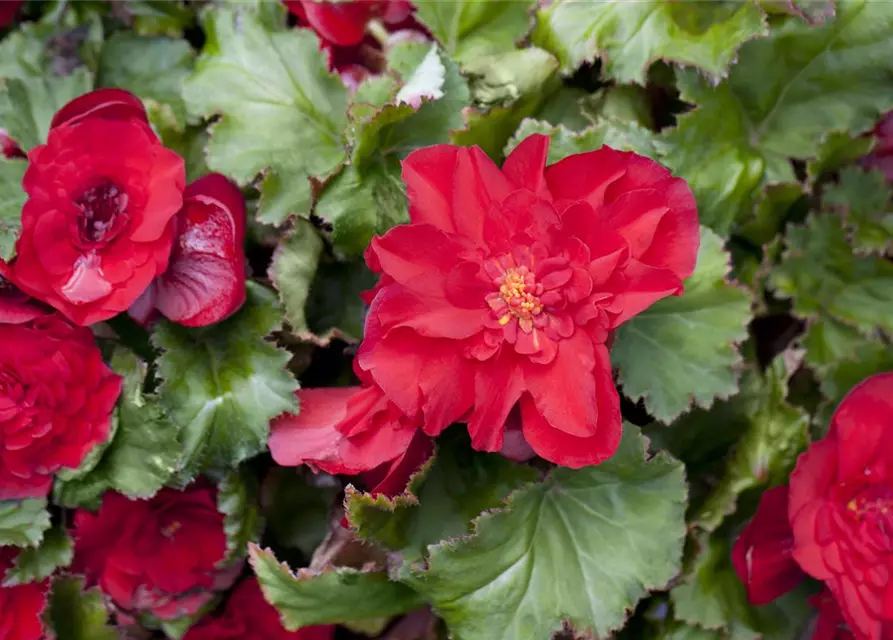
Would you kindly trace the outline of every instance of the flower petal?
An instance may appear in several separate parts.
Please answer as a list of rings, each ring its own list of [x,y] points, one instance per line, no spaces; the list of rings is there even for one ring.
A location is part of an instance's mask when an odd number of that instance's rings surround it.
[[[100,118],[108,120],[125,120],[136,119],[148,124],[148,117],[142,102],[134,95],[126,90],[114,88],[106,88],[96,90],[73,99],[60,109],[53,118],[50,125],[50,129],[66,125],[71,125],[79,123],[88,118]]]

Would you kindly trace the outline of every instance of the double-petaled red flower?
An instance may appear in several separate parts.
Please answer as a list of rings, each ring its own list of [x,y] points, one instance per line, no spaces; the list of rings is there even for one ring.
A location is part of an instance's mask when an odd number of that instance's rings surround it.
[[[210,174],[188,185],[185,190],[183,207],[175,218],[175,240],[168,267],[147,289],[129,311],[138,321],[145,322],[155,309],[170,320],[186,326],[203,326],[219,322],[234,313],[244,302],[246,295],[246,284],[244,243],[246,219],[244,198],[238,187],[220,174]]]
[[[121,390],[121,379],[105,365],[90,330],[72,325],[59,315],[32,301],[0,279],[0,500],[43,496],[50,490],[54,473],[63,468],[77,468],[93,448],[108,439],[113,409]]]
[[[173,216],[182,208],[185,173],[183,158],[163,146],[150,127],[143,106],[135,96],[119,89],[103,89],[81,96],[62,108],[54,117],[46,144],[31,149],[22,186],[29,196],[21,215],[22,228],[13,262],[4,266],[5,275],[25,292],[55,307],[75,323],[85,325],[104,320],[126,310],[167,267],[174,236]]]
[[[42,616],[47,603],[46,596],[48,585],[47,581],[42,581],[7,587],[0,585],[0,640],[40,640],[45,637],[42,621]],[[0,547],[0,583],[4,580],[20,550],[13,547]]]
[[[274,460],[282,466],[296,466],[306,464],[315,470],[322,470],[328,473],[352,475],[363,474],[375,493],[394,495],[403,491],[409,478],[430,456],[433,450],[431,440],[420,431],[419,419],[407,416],[375,386],[303,389],[297,392],[301,408],[299,415],[284,415],[272,421],[269,447]]]
[[[367,253],[367,264],[382,276],[373,294],[357,365],[406,416],[421,416],[424,431],[433,437],[454,421],[467,421],[474,449],[499,452],[510,414],[535,452],[550,461],[576,468],[602,461],[614,453],[622,434],[619,399],[612,377],[608,341],[614,329],[661,298],[682,293],[683,281],[694,269],[700,239],[695,200],[686,184],[649,158],[608,148],[571,156],[546,168],[549,138],[537,134],[524,140],[499,169],[480,149],[440,145],[416,151],[405,160],[402,173],[408,189],[411,222],[374,239]]]
[[[217,508],[216,487],[201,479],[184,490],[165,488],[149,500],[133,500],[112,491],[105,494],[98,512],[78,511],[75,517],[75,547],[74,570],[84,574],[106,594],[120,614],[134,616],[145,613],[167,620],[194,614],[213,598],[215,592],[227,589],[241,570],[241,563],[227,565],[223,514]]]
[[[763,604],[786,592],[807,575],[824,582],[829,595],[816,601],[822,612],[821,638],[855,638],[859,640],[893,640],[893,588],[889,579],[893,573],[893,391],[893,372],[866,379],[849,393],[835,412],[827,437],[812,444],[799,459],[788,486],[765,493],[757,513],[735,544],[732,561],[754,604]],[[841,614],[826,599],[832,596]]]
[[[306,627],[290,632],[283,627],[279,614],[274,607],[265,600],[256,578],[250,578],[237,586],[220,612],[205,616],[186,633],[184,640],[331,640],[334,634],[334,625]]]

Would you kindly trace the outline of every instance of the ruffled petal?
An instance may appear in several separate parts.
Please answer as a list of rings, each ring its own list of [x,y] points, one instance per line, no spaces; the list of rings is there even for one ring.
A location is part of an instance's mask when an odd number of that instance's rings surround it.
[[[69,102],[58,111],[53,118],[50,125],[50,130],[63,125],[73,125],[90,118],[101,118],[107,120],[128,120],[135,119],[148,124],[148,117],[142,102],[134,95],[122,89],[112,88],[105,88],[96,90],[78,97]]]
[[[524,139],[509,155],[503,164],[502,169],[503,174],[513,183],[516,188],[529,190],[542,199],[551,199],[546,183],[544,174],[550,143],[550,137],[542,134],[533,134]]]

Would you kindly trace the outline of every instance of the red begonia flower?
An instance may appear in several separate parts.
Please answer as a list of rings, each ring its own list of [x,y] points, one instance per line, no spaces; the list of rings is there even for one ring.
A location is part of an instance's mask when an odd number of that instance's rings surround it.
[[[732,552],[732,559],[735,570],[747,590],[749,601],[755,605],[767,604],[794,588],[806,577],[793,557],[793,534],[788,518],[788,488],[785,484],[765,492],[762,497],[756,513],[734,544]]]
[[[142,104],[133,95],[118,89],[102,89],[74,99],[56,114],[46,143],[31,150],[22,186],[29,196],[22,213],[22,232],[16,244],[16,256],[4,274],[25,292],[51,305],[78,324],[86,325],[105,320],[128,308],[167,266],[173,239],[173,217],[181,209],[185,177],[184,162],[180,156],[164,147],[150,128]]]
[[[875,137],[875,145],[871,152],[862,158],[861,163],[863,167],[880,170],[885,175],[888,181],[893,182],[893,112],[889,112],[877,123],[873,133]]]
[[[130,309],[131,315],[141,322],[147,321],[152,311],[156,309],[171,321],[187,326],[205,326],[219,322],[236,312],[246,300],[244,243],[246,219],[244,198],[238,187],[220,174],[210,174],[191,183],[185,190],[183,207],[175,219],[176,237],[167,270],[155,280]]]
[[[826,588],[822,593],[810,599],[810,603],[819,610],[811,640],[856,640],[854,635],[847,627],[838,603],[831,592]]]
[[[89,329],[74,326],[56,313],[48,315],[19,300],[12,306],[5,304],[3,295],[0,299],[0,320],[11,319],[11,323],[0,323],[0,500],[45,496],[52,483],[54,474],[61,469],[78,467],[90,451],[109,437],[113,409],[121,390],[121,378],[107,367]]]
[[[26,156],[15,140],[8,135],[5,130],[0,129],[0,154],[9,159],[26,158]]]
[[[0,29],[7,27],[13,24],[20,7],[24,4],[24,0],[2,0],[0,3]]]
[[[357,365],[405,415],[422,415],[425,433],[436,436],[453,421],[466,420],[474,449],[498,452],[503,445],[505,422],[516,405],[519,409],[523,435],[535,452],[548,460],[574,468],[600,462],[614,453],[621,436],[621,415],[606,342],[614,329],[662,297],[682,293],[683,281],[694,269],[699,241],[699,229],[695,201],[687,185],[651,159],[605,147],[595,152],[574,155],[545,168],[549,138],[538,134],[524,140],[499,169],[480,149],[441,145],[415,151],[402,164],[410,205],[410,221],[373,240],[366,255],[369,266],[382,275],[371,302]]]
[[[81,510],[75,516],[75,549],[74,570],[87,576],[89,583],[98,585],[121,613],[133,615],[145,613],[167,620],[194,614],[213,598],[214,592],[228,589],[241,570],[241,563],[222,567],[226,552],[223,514],[217,510],[217,489],[203,478],[183,490],[164,488],[150,500],[133,500],[114,492],[107,492],[97,513]]]
[[[302,389],[296,393],[302,409],[298,415],[283,415],[272,421],[269,447],[273,459],[281,466],[296,466],[304,464],[327,473],[353,475],[375,471],[371,484],[376,485],[372,491],[391,495],[402,492],[410,475],[430,457],[433,447],[430,439],[420,432],[418,420],[405,415],[374,386],[364,387]]]
[[[794,558],[807,573],[825,583],[840,605],[843,615],[854,635],[865,640],[880,640],[893,637],[893,488],[893,376],[893,372],[874,376],[857,385],[844,399],[833,415],[829,435],[812,445],[800,458],[790,480],[789,516],[794,536]]]
[[[0,586],[0,640],[40,640],[45,637],[42,621],[42,616],[47,603],[46,595],[49,583],[45,580],[11,587]],[[0,583],[4,580],[20,550],[14,547],[0,547]]]
[[[330,625],[305,627],[291,633],[284,628],[277,610],[265,600],[256,578],[252,577],[239,584],[235,589],[220,612],[205,616],[186,633],[183,640],[331,640],[334,634],[334,626]]]
[[[364,38],[368,22],[374,19],[380,19],[383,23],[396,25],[407,20],[414,8],[409,0],[359,0],[336,2],[320,2],[312,0],[286,0],[284,3],[292,14],[315,31],[322,40],[337,46],[346,47],[359,44]]]

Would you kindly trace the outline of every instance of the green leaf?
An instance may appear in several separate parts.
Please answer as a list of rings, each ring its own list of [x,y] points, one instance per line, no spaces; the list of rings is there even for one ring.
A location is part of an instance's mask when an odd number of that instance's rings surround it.
[[[278,609],[282,617],[285,628],[292,631],[303,626],[373,620],[378,618],[403,614],[423,605],[423,601],[414,591],[402,584],[390,581],[385,572],[360,570],[338,567],[317,574],[308,569],[300,569],[294,573],[285,565],[278,562],[270,550],[263,550],[255,545],[249,545],[250,560],[266,599]]]
[[[24,547],[24,546],[37,547],[43,539],[45,533],[51,526],[50,515],[45,497],[40,499],[6,500],[0,501],[0,546],[10,545]]]
[[[281,240],[274,253],[269,272],[270,279],[279,292],[280,300],[285,311],[285,318],[294,333],[300,337],[309,337],[311,333],[307,325],[305,309],[312,282],[317,271],[324,244],[311,222],[299,218],[295,220],[295,228]]]
[[[44,142],[47,136],[52,118],[58,109],[74,98],[93,89],[93,76],[89,69],[81,65],[76,46],[73,60],[64,59],[53,51],[53,39],[68,38],[76,44],[78,37],[74,32],[79,31],[101,42],[101,26],[95,16],[95,19],[72,30],[67,30],[50,23],[36,23],[26,24],[0,41],[0,121],[4,130],[26,151]]]
[[[469,102],[469,91],[455,63],[432,46],[423,60],[397,94],[398,103],[387,105],[368,119],[359,122],[351,138],[353,147],[350,163],[327,185],[314,209],[315,214],[333,225],[332,242],[338,252],[346,256],[361,256],[374,233],[379,234],[408,219],[405,191],[401,176],[400,161],[415,149],[447,141],[451,131],[465,124],[461,111]],[[424,100],[417,109],[410,105],[415,98]]]
[[[224,514],[224,527],[227,543],[226,561],[241,560],[248,554],[248,543],[259,541],[264,524],[260,511],[258,500],[259,487],[256,478],[243,467],[234,470],[224,476],[218,485],[218,510]]]
[[[21,186],[23,176],[27,166],[27,161],[19,160],[7,160],[0,157],[0,259],[9,260],[13,257],[15,250],[15,244],[20,231],[20,222],[22,209],[27,199],[26,195]]]
[[[532,12],[536,5],[535,0],[458,0],[446,2],[424,0],[417,3],[416,17],[425,25],[444,47],[446,52],[463,64],[484,55],[509,51],[528,33],[532,22]]]
[[[155,330],[152,343],[163,352],[157,362],[162,383],[158,392],[161,403],[181,430],[183,474],[190,477],[202,472],[218,475],[265,448],[269,430],[269,420],[284,412],[296,412],[297,404],[293,394],[298,385],[286,368],[290,355],[267,341],[267,336],[280,327],[281,315],[274,293],[252,282],[248,282],[246,303],[235,315],[216,325],[197,329],[184,327],[164,321]]]
[[[175,473],[182,454],[178,427],[169,418],[156,397],[143,394],[146,365],[127,349],[115,349],[111,362],[112,369],[124,378],[124,384],[117,408],[117,425],[111,441],[92,470],[74,479],[58,480],[54,489],[54,501],[67,506],[97,507],[102,494],[107,490],[114,490],[136,499],[147,499],[156,494]]]
[[[181,94],[183,82],[191,73],[195,60],[195,53],[186,40],[163,37],[144,37],[124,32],[119,32],[112,35],[104,44],[96,83],[102,87],[115,87],[128,90],[143,100],[153,123],[161,129],[168,128],[183,131],[186,125],[187,115]]]
[[[874,141],[871,136],[853,136],[844,132],[836,132],[832,131],[822,139],[817,149],[816,157],[807,162],[807,176],[810,184],[815,184],[820,178],[855,162],[864,155],[870,152]]]
[[[350,342],[357,342],[363,337],[365,305],[360,297],[361,292],[372,289],[377,281],[377,276],[371,272],[363,261],[357,260],[342,262],[324,258],[311,285],[306,306],[306,315],[308,327],[311,335],[316,337],[314,341],[325,345],[334,336]]]
[[[617,85],[600,89],[594,93],[587,96],[580,101],[583,114],[593,122],[597,122],[602,119],[607,119],[622,122],[634,122],[649,130],[655,128],[648,91],[643,87],[636,85]]]
[[[566,621],[577,631],[603,637],[623,624],[628,611],[652,588],[662,588],[679,569],[684,535],[685,483],[683,466],[663,452],[646,460],[647,443],[634,426],[626,424],[618,452],[602,464],[577,470],[557,468],[541,483],[518,490],[509,497],[507,508],[484,514],[475,521],[475,535],[430,547],[426,570],[413,571],[411,585],[421,592],[446,622],[454,638],[489,640],[547,638]]]
[[[9,587],[43,580],[51,575],[59,568],[69,566],[73,557],[73,542],[63,526],[57,526],[47,531],[39,547],[26,548],[19,552],[15,559],[12,567],[7,571],[2,583],[2,587]]]
[[[782,183],[767,186],[756,203],[753,213],[740,220],[740,225],[737,231],[737,235],[760,247],[767,245],[780,233],[796,205],[805,204],[805,193],[802,185],[798,183]]]
[[[797,637],[813,613],[802,588],[789,593],[770,604],[756,608],[748,604],[744,586],[731,566],[731,543],[734,538],[728,531],[724,535],[716,534],[708,538],[703,535],[697,544],[704,546],[686,583],[678,586],[670,592],[676,619],[704,629],[725,630],[724,637],[734,640],[789,640]]]
[[[318,50],[318,41],[310,30],[300,29],[272,31],[256,12],[222,9],[206,12],[204,23],[207,40],[193,75],[184,82],[183,97],[190,114],[199,118],[220,114],[207,150],[209,167],[245,184],[253,180],[258,173],[270,168],[277,176],[274,182],[264,181],[260,218],[265,222],[282,223],[289,213],[308,212],[310,204],[310,177],[328,177],[346,160],[345,143],[347,93],[338,76],[328,72],[324,54]]]
[[[893,107],[893,68],[887,62],[893,55],[893,40],[888,37],[893,25],[893,13],[886,4],[856,0],[840,3],[836,18],[816,27],[791,19],[775,28],[769,38],[745,43],[727,80],[716,86],[693,71],[678,72],[678,85],[682,99],[698,107],[678,118],[678,126],[663,134],[669,147],[664,160],[671,170],[688,181],[698,199],[701,222],[723,235],[727,233],[735,219],[749,214],[758,191],[767,183],[796,181],[789,158],[807,159],[818,155],[821,140],[832,130],[856,134],[871,129],[879,114]]]
[[[655,158],[658,152],[655,136],[648,130],[631,121],[624,122],[604,119],[580,131],[571,131],[563,126],[554,126],[546,122],[530,119],[525,119],[505,148],[506,156],[527,137],[534,134],[544,134],[550,136],[550,145],[547,164],[553,164],[570,155],[594,151],[605,145],[621,150],[629,150],[648,157]]]
[[[98,588],[84,589],[84,579],[80,577],[66,577],[53,580],[47,619],[55,633],[56,640],[118,640],[119,634],[117,630],[108,624],[108,613],[105,607],[102,594]]]
[[[781,264],[770,273],[769,282],[779,296],[792,299],[794,313],[810,319],[825,314],[853,326],[867,334],[879,328],[893,334],[893,316],[889,312],[893,303],[893,263],[882,258],[855,256],[848,242],[839,218],[833,215],[809,216],[804,225],[789,228],[785,238],[786,247]]]
[[[716,529],[728,515],[735,510],[738,496],[743,492],[754,487],[765,487],[785,482],[793,468],[798,456],[807,445],[809,415],[785,402],[789,373],[786,368],[783,356],[778,356],[762,377],[751,370],[742,381],[742,393],[732,401],[746,417],[748,426],[727,464],[724,475],[690,521],[707,532]],[[727,424],[716,420],[715,428],[726,428]]]
[[[265,511],[268,529],[280,547],[295,548],[300,551],[309,558],[327,536],[330,512],[341,492],[341,482],[325,473],[311,474],[305,469],[274,467],[265,478],[263,484]]]
[[[823,194],[823,203],[837,212],[844,214],[846,226],[852,231],[850,238],[851,242],[857,251],[883,254],[893,247],[893,209],[890,202],[893,193],[883,173],[876,171],[865,172],[855,167],[849,167],[840,172],[839,184],[828,187]]]
[[[374,496],[348,488],[345,504],[350,523],[359,537],[383,544],[392,549],[404,552],[404,562],[422,556],[427,546],[445,539],[464,536],[471,533],[470,521],[484,511],[501,505],[510,492],[537,478],[534,468],[516,464],[497,454],[488,454],[472,451],[464,432],[453,429],[439,437],[435,457],[413,477],[405,493],[392,499],[382,495]]]
[[[697,67],[715,81],[725,76],[740,44],[768,32],[762,13],[755,2],[707,2],[671,3],[654,0],[630,3],[616,0],[611,2],[580,2],[576,0],[555,0],[549,6],[540,9],[533,39],[536,44],[550,50],[560,59],[563,72],[569,73],[585,63],[602,57],[603,73],[619,82],[645,84],[645,73],[652,62],[659,59]]]
[[[670,422],[693,405],[708,408],[717,397],[728,397],[738,391],[736,365],[741,359],[734,345],[747,338],[746,326],[750,320],[750,298],[747,292],[726,281],[729,265],[722,241],[716,234],[702,226],[697,266],[693,275],[686,281],[684,295],[659,301],[621,326],[617,331],[615,344],[612,349],[612,361],[620,370],[620,381],[624,394],[636,400],[644,399],[646,409],[659,421]]]
[[[477,145],[497,162],[501,160],[502,150],[523,119],[538,114],[545,106],[550,96],[559,92],[560,81],[557,75],[557,62],[552,55],[536,47],[497,55],[483,57],[467,64],[465,71],[469,78],[475,107],[466,111],[466,125],[452,134],[452,142],[462,146]]]

